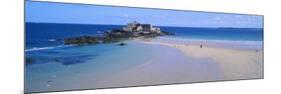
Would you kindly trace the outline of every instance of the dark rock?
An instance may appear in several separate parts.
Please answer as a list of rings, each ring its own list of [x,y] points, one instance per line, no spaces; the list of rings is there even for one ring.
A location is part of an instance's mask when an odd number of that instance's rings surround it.
[[[122,42],[117,45],[121,46],[125,46],[126,44]]]
[[[90,36],[80,36],[82,37],[70,38],[64,40],[64,44],[74,44],[78,45],[87,44],[98,44],[100,39],[98,38],[100,37]]]
[[[114,29],[110,31],[106,31],[100,36],[83,36],[72,38],[70,38],[64,39],[64,44],[69,45],[67,44],[77,45],[92,44],[107,43],[111,43],[118,42],[132,38],[142,37],[147,38],[153,38],[159,36],[170,35],[174,35],[174,33],[172,33],[164,31],[148,31],[151,29],[148,29],[144,31],[139,31],[135,30],[131,31],[125,31],[122,29]]]
[[[31,64],[35,62],[36,61],[32,58],[25,58],[25,64]]]
[[[161,31],[162,35],[175,35],[175,33],[165,31]]]

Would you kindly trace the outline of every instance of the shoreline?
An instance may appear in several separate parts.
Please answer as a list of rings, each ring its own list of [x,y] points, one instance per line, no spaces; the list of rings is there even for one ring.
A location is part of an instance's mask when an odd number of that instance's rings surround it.
[[[263,78],[263,49],[261,48],[257,53],[255,49],[248,49],[236,47],[232,48],[221,44],[216,47],[213,46],[209,43],[205,42],[201,48],[196,41],[189,40],[189,42],[176,41],[172,40],[168,41],[155,39],[135,39],[126,41],[125,40],[126,46],[118,46],[114,44],[107,45],[108,48],[101,52],[103,54],[93,59],[88,60],[84,63],[65,66],[60,64],[57,62],[49,62],[32,66],[28,69],[29,73],[25,80],[29,82],[29,86],[26,86],[26,91],[33,92],[56,90],[92,88],[122,87],[142,85],[151,85],[167,83],[189,83],[207,81],[222,81],[229,80],[248,79]],[[105,45],[97,45],[93,46],[86,46],[78,48],[68,49],[63,49],[63,52],[73,51],[91,53],[96,52],[97,48],[104,48]],[[116,50],[107,50],[113,47]],[[253,44],[246,46],[251,48]],[[32,71],[36,69],[42,71]],[[107,53],[103,52],[108,51]]]
[[[219,48],[230,49],[247,50],[263,50],[263,41],[258,41],[240,40],[221,40],[215,39],[217,40],[200,39],[185,38],[173,37],[161,37],[151,40],[151,42],[161,43],[176,44],[194,45],[200,45],[210,47]]]
[[[153,41],[141,41],[144,43],[155,45],[162,45],[174,48],[179,50],[183,53],[184,53],[186,57],[199,58],[208,58],[214,61],[215,63],[220,65],[220,67],[224,73],[224,79],[228,80],[243,79],[259,78],[263,78],[263,45],[258,43],[259,44],[245,44],[241,47],[242,46],[230,47],[233,45],[227,45],[229,44],[225,42],[231,42],[230,43],[234,42],[239,43],[241,42],[246,43],[243,41],[228,41],[222,40],[225,41],[220,43],[220,45],[214,46],[213,45],[215,44],[209,43],[207,42],[209,41],[199,40],[196,41],[188,40],[189,42],[185,43],[181,43],[175,42],[175,43],[156,40],[151,40]],[[199,46],[203,44],[202,48]],[[247,46],[248,47],[243,47],[243,46]]]

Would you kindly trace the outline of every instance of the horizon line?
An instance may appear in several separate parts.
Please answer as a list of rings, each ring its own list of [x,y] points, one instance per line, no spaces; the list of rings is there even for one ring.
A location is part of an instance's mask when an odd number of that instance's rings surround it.
[[[224,26],[220,27],[205,27],[193,26],[195,27],[189,26],[169,26],[159,25],[155,25],[151,24],[152,26],[161,27],[179,27],[194,28],[237,28],[252,29],[262,29],[265,27],[222,27]],[[91,23],[71,23],[57,22],[35,22],[29,21],[31,22],[25,21],[25,23],[41,23],[56,24],[73,24],[88,25],[127,25],[125,24],[105,24]],[[150,23],[146,23],[144,24],[148,24]]]

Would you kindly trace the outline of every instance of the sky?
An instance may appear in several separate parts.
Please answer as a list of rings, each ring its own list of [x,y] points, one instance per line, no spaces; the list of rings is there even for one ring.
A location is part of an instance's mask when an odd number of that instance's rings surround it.
[[[166,26],[189,27],[220,27],[253,28],[263,28],[263,16],[251,15],[232,14],[218,13],[202,12],[186,11],[166,10],[156,9],[134,8],[122,7],[100,6],[95,5],[75,4],[58,3],[44,2],[40,2],[26,1],[25,10],[25,18],[26,22],[34,22],[57,23],[64,23],[87,24],[103,24],[124,25],[133,21],[137,21],[141,23],[148,23],[157,26]]]

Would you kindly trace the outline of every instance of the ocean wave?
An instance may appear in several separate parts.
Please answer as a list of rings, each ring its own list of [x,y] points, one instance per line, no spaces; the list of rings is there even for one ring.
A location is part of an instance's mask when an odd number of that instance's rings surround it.
[[[53,42],[57,40],[56,39],[48,39],[49,42]]]
[[[72,45],[60,45],[58,46],[43,47],[34,47],[30,49],[26,49],[25,52],[34,51],[45,50],[59,48],[70,47]]]

